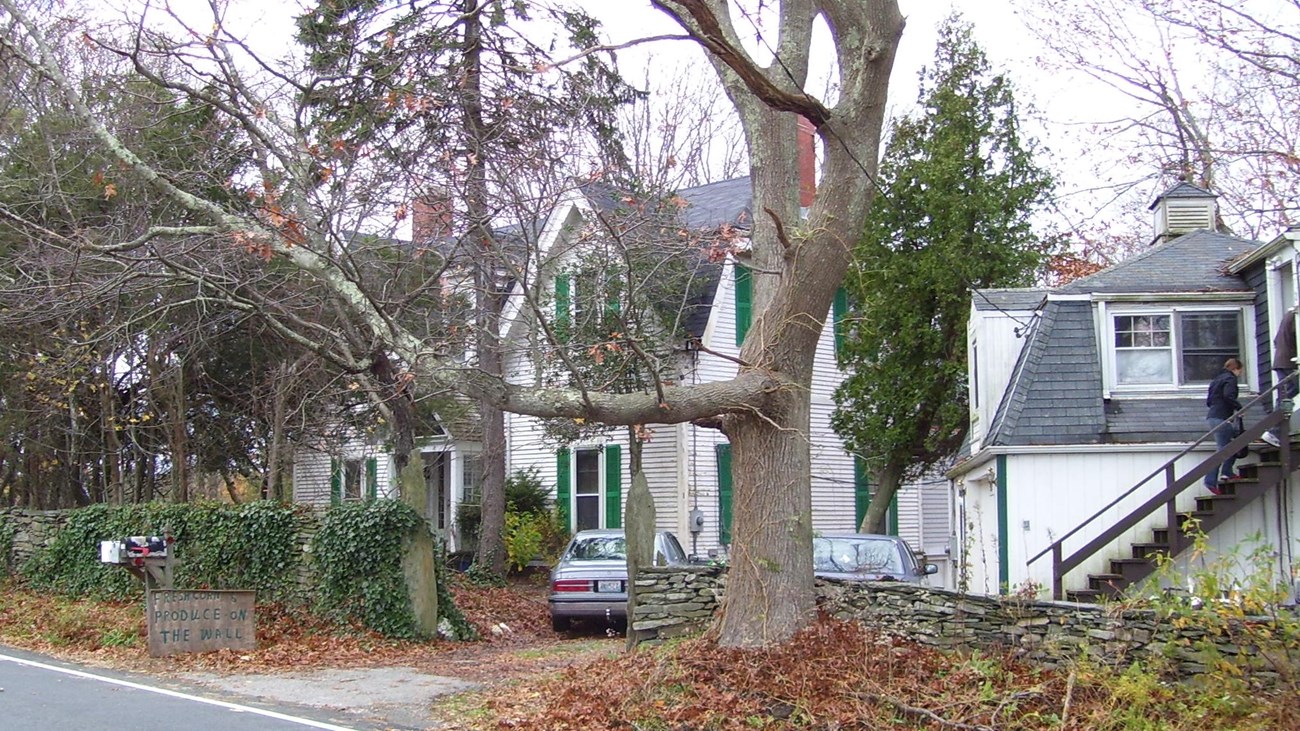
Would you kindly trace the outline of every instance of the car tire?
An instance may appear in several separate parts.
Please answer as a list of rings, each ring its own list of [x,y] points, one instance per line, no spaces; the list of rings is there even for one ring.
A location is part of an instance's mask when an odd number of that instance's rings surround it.
[[[552,627],[555,632],[567,632],[571,627],[571,617],[552,616]]]

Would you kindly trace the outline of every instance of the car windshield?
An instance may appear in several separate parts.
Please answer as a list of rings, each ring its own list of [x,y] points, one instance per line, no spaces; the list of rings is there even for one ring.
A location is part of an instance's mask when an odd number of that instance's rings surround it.
[[[814,539],[813,552],[814,567],[816,571],[839,573],[867,573],[900,575],[904,573],[900,552],[893,541],[881,539],[843,538],[830,538],[818,537]]]
[[[568,558],[572,560],[626,560],[626,541],[624,536],[591,536],[576,538],[568,551]]]

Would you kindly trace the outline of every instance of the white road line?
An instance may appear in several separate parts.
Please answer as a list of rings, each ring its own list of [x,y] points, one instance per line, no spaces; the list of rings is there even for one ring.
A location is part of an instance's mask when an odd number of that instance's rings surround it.
[[[216,700],[165,689],[61,667],[16,657],[0,654],[0,661],[8,661],[18,664],[125,687],[221,707],[233,711],[251,713],[328,731],[357,731],[355,729],[288,715],[259,708]]]

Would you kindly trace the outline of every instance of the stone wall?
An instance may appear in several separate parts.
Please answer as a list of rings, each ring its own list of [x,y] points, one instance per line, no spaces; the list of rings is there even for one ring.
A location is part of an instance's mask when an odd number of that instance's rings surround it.
[[[1265,665],[1262,655],[1243,643],[1242,623],[1225,623],[1220,631],[1202,622],[1174,621],[1153,610],[1126,609],[1090,604],[1022,600],[1012,597],[976,596],[900,582],[843,582],[818,580],[818,603],[822,610],[837,618],[860,621],[883,632],[937,647],[1010,648],[1031,659],[1050,665],[1087,655],[1100,662],[1120,667],[1134,661],[1163,657],[1182,675],[1200,674],[1212,659],[1220,658],[1248,668],[1266,680],[1277,677],[1273,667]],[[656,568],[643,570],[635,579],[641,604],[635,608],[630,627],[642,642],[653,642],[697,631],[709,622],[724,589],[725,575],[721,569]],[[1263,617],[1249,622],[1266,622]]]
[[[27,511],[9,508],[0,508],[0,522],[7,523],[14,532],[11,550],[7,556],[0,557],[0,574],[4,573],[6,566],[12,569],[19,567],[39,548],[47,544],[61,528],[66,520],[66,511]]]

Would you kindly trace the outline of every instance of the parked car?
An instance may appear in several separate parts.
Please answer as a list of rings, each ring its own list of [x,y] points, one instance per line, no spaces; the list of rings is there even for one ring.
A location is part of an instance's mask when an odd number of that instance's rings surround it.
[[[553,628],[557,631],[568,630],[573,619],[599,619],[607,622],[626,621],[627,607],[627,551],[624,530],[581,530],[571,539],[551,573],[549,604]],[[689,564],[687,556],[676,537],[671,532],[658,532],[655,537],[654,566]]]
[[[937,565],[929,563],[919,566],[914,553],[905,540],[896,536],[852,533],[814,536],[813,545],[814,572],[816,577],[846,580],[892,580],[914,582],[923,582],[926,576],[937,573]]]

